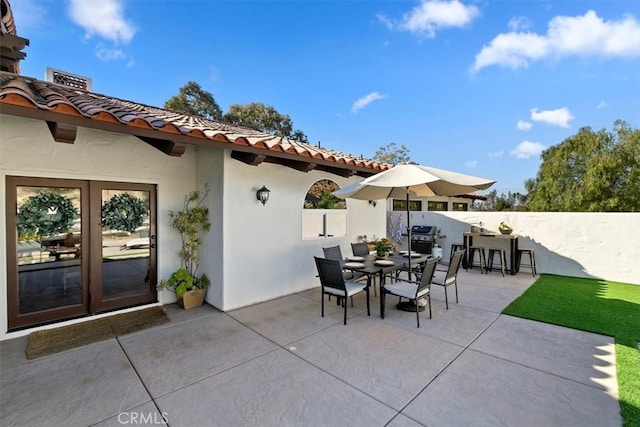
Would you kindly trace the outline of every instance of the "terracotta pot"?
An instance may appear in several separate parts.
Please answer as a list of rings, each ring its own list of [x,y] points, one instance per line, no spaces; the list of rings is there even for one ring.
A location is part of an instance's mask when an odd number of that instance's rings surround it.
[[[182,296],[178,298],[178,305],[186,310],[192,308],[203,305],[203,303],[206,292],[206,289],[196,289],[198,290],[188,291]]]

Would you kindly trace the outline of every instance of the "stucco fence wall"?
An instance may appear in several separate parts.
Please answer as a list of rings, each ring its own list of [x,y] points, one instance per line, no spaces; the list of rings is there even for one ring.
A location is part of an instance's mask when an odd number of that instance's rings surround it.
[[[482,221],[485,229],[498,232],[498,226],[503,221],[510,225],[519,236],[519,247],[534,248],[538,272],[561,275],[602,279],[627,283],[640,284],[640,213],[607,213],[495,212],[450,212],[412,212],[411,219],[412,224],[421,225],[434,225],[440,227],[446,238],[440,240],[445,258],[449,256],[451,244],[462,242],[462,233],[470,230],[470,225],[477,225]],[[507,250],[507,241],[500,242],[496,239],[486,238],[476,242],[485,245],[503,246]],[[400,216],[406,222],[406,213],[393,212],[394,225]]]

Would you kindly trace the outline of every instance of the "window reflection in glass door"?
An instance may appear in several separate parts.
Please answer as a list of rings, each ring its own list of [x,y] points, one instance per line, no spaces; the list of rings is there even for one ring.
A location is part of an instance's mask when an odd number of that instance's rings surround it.
[[[103,299],[110,299],[131,296],[148,292],[149,288],[150,231],[149,216],[149,191],[127,191],[102,189],[102,267]]]
[[[81,193],[79,188],[17,186],[17,247],[19,315],[68,306],[82,303],[81,262]]]

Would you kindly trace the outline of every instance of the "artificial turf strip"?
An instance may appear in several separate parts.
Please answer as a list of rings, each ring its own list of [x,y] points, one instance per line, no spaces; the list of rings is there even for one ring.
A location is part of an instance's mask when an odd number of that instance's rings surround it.
[[[640,352],[637,347],[640,340],[640,285],[626,284],[594,279],[589,279],[550,275],[542,275],[538,280],[504,310],[503,314],[530,319],[614,337],[616,342],[616,364],[622,420],[625,427],[640,426]]]

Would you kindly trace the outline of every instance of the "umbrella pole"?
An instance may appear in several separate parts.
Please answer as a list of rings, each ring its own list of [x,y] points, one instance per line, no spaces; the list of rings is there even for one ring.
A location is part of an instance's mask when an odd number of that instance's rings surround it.
[[[411,232],[410,217],[409,194],[409,187],[406,187],[406,204],[407,216],[407,220],[408,252],[408,279],[411,280],[411,252],[412,254],[411,245]]]

